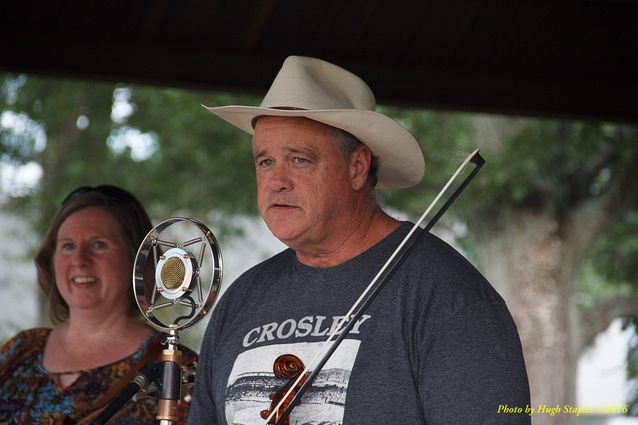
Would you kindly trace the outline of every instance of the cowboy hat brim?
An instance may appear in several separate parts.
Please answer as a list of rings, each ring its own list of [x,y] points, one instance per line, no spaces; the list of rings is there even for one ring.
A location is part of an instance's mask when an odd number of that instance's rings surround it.
[[[374,111],[357,109],[295,110],[233,105],[217,107],[210,107],[202,105],[209,111],[238,128],[250,134],[254,134],[253,120],[261,116],[305,117],[346,131],[368,146],[374,155],[379,158],[378,179],[377,189],[389,189],[407,187],[415,185],[422,179],[424,171],[424,157],[416,139],[402,126],[390,118]]]

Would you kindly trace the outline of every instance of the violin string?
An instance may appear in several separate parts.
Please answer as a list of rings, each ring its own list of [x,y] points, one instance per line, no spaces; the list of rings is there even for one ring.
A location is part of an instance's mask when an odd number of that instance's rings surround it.
[[[348,321],[352,314],[370,291],[383,273],[389,266],[404,246],[428,215],[434,206],[438,203],[440,199],[461,172],[476,154],[480,150],[476,149],[467,157],[457,169],[417,221],[379,271],[365,289],[346,314],[342,317],[329,335],[328,339],[324,342],[318,351],[312,358],[303,371],[296,379],[289,389],[272,411],[266,420],[266,425],[277,414],[284,403],[296,388],[303,378],[309,371],[313,370],[317,360],[322,357],[330,349],[330,345],[335,336],[338,335],[343,325]]]

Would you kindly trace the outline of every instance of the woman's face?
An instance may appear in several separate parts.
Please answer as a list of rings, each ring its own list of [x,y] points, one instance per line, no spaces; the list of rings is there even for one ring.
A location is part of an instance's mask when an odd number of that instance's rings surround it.
[[[98,207],[91,207],[74,212],[63,222],[58,231],[54,259],[55,279],[58,290],[69,307],[71,318],[75,312],[93,312],[97,315],[127,314],[130,307],[132,286],[131,282],[132,266],[121,226],[110,212]]]

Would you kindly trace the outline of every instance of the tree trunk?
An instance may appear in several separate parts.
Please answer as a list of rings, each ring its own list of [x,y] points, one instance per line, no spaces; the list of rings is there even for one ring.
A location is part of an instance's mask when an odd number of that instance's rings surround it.
[[[537,412],[540,405],[550,408],[568,404],[574,406],[578,348],[576,311],[573,297],[574,266],[569,244],[562,239],[559,222],[553,217],[539,213],[509,208],[485,226],[479,233],[481,270],[505,299],[517,325],[522,342],[531,390],[531,406],[537,413],[533,415],[533,424],[538,425],[569,425],[574,423],[575,416],[560,413],[554,416]]]

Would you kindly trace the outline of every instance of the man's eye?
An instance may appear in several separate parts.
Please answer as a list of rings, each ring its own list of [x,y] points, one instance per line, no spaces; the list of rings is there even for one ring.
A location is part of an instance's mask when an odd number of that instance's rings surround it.
[[[294,157],[293,160],[295,163],[300,164],[304,164],[308,162],[308,160],[304,158],[298,157]]]
[[[269,159],[264,159],[260,161],[259,160],[258,165],[261,167],[267,167],[272,165],[273,161]]]

